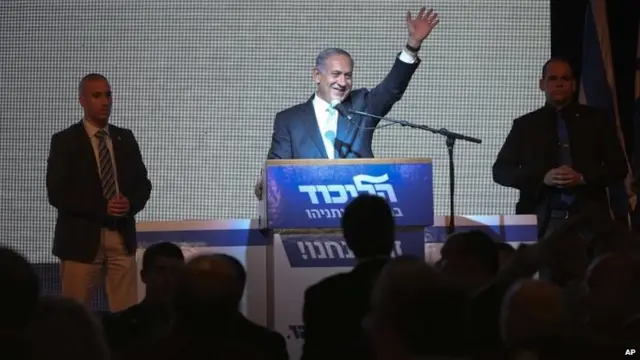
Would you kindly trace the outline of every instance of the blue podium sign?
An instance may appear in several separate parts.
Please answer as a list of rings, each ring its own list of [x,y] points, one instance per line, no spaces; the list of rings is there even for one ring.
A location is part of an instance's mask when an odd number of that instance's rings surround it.
[[[388,202],[393,211],[397,226],[430,226],[434,223],[432,167],[431,159],[343,159],[339,160],[268,160],[264,172],[263,187],[266,191],[261,218],[264,227],[273,229],[338,228],[346,205],[360,194],[367,193],[384,197]]]
[[[336,267],[344,267],[351,268],[356,266],[357,262],[354,255],[346,243],[341,234],[301,234],[295,235],[281,234],[282,244],[291,268],[323,267],[327,268]],[[396,238],[391,255],[393,257],[408,255],[424,260],[425,258],[425,250],[424,231],[397,231]]]

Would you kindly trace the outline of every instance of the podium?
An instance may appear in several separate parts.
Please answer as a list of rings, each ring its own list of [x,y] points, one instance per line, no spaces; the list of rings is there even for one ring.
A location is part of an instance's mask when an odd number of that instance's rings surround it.
[[[397,227],[423,227],[430,226],[434,223],[432,167],[431,159],[424,158],[408,159],[351,159],[329,160],[267,160],[263,175],[263,197],[259,219],[261,227],[271,229],[313,229],[340,228],[340,221],[346,205],[360,194],[367,193],[384,197],[392,207]]]
[[[259,219],[260,227],[272,233],[272,245],[268,251],[269,301],[272,306],[268,321],[270,326],[282,334],[290,334],[287,338],[288,347],[291,358],[299,358],[305,330],[301,323],[305,291],[307,287],[333,274],[350,271],[357,263],[342,235],[340,222],[346,206],[360,194],[367,193],[384,197],[392,209],[396,224],[396,233],[392,256],[409,255],[425,259],[425,239],[426,229],[434,224],[432,166],[431,159],[407,159],[282,160],[268,160],[263,171],[262,196]]]
[[[340,220],[348,203],[362,193],[376,194],[387,199],[396,219],[396,233],[392,256],[411,255],[432,263],[439,260],[442,244],[448,235],[446,226],[450,219],[442,216],[434,217],[432,166],[431,159],[343,159],[339,160],[268,160],[263,170],[262,193],[258,219],[240,219],[146,223],[138,225],[138,241],[143,249],[154,243],[167,241],[179,244],[187,257],[212,252],[229,254],[239,259],[247,269],[247,287],[241,308],[250,319],[277,331],[285,337],[291,359],[299,359],[304,339],[304,328],[302,314],[305,289],[329,276],[350,271],[357,263],[343,238],[340,229]],[[456,216],[456,231],[481,230],[515,246],[521,242],[531,243],[537,240],[536,215]],[[143,254],[141,249],[137,255],[140,260]]]

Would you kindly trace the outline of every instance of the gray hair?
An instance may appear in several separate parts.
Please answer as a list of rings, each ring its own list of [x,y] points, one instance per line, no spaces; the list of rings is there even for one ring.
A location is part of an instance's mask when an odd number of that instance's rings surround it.
[[[347,56],[350,60],[352,68],[354,64],[353,59],[349,53],[345,50],[340,48],[326,48],[319,53],[316,58],[315,62],[315,66],[320,72],[324,72],[327,59],[332,56],[336,55],[340,55]]]

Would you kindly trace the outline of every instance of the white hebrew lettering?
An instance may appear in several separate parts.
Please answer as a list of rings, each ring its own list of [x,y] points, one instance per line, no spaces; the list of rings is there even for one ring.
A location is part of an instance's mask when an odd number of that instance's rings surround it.
[[[394,243],[395,247],[392,253],[393,256],[402,256],[403,254],[401,247],[401,242],[396,240]]]
[[[328,191],[334,193],[338,193],[338,196],[336,196],[331,198],[331,203],[335,203],[339,204],[346,203],[348,200],[346,186],[336,185],[328,185],[327,187]]]
[[[326,251],[329,258],[334,258],[334,250],[337,254],[337,257],[342,258],[344,257],[344,253],[342,247],[338,242],[334,241],[326,241],[325,244]]]
[[[375,185],[376,190],[378,191],[377,194],[382,197],[386,197],[388,201],[392,203],[396,203],[397,202],[397,198],[395,192],[393,188],[390,184],[378,184],[380,185]]]
[[[313,246],[313,243],[309,242],[305,242],[305,245],[309,254],[311,259],[316,259],[317,257],[315,250]]]
[[[349,194],[352,198],[356,198],[358,196],[358,192],[354,184],[348,184],[343,186],[345,187],[344,188]]]
[[[391,203],[397,203],[398,199],[392,184],[384,183],[389,180],[389,176],[385,174],[381,176],[373,176],[361,174],[353,177],[353,184],[339,184],[317,185],[298,185],[299,192],[308,194],[311,204],[320,204],[320,198],[317,193],[320,193],[323,202],[327,204],[346,204],[350,198],[356,198],[359,193],[367,193],[384,197]]]
[[[316,242],[312,242],[313,246],[317,249],[319,253],[317,256],[318,259],[326,259],[327,257],[326,253],[325,252],[325,248],[322,246],[323,244]]]
[[[319,204],[319,202],[316,193],[316,187],[312,185],[301,185],[298,187],[300,192],[307,193],[309,194],[310,200],[312,204]]]
[[[306,260],[307,258],[308,260],[308,256],[303,242],[297,242],[298,247],[301,253],[301,257]]]
[[[372,195],[376,195],[376,190],[372,184],[377,184],[388,180],[388,176],[386,174],[379,177],[375,177],[367,175],[358,175],[353,177],[354,184],[358,192],[366,192]],[[363,184],[365,183],[370,183],[367,185]]]
[[[353,253],[349,248],[346,242],[346,241],[342,240],[344,241],[340,241],[340,243],[342,247],[345,252],[345,254],[344,258],[350,259],[355,258],[354,254]]]
[[[344,212],[344,209],[331,209],[332,218],[341,218]]]
[[[317,185],[316,188],[318,190],[316,191],[321,193],[323,197],[324,202],[328,204],[332,204],[332,200],[327,186],[321,185]]]

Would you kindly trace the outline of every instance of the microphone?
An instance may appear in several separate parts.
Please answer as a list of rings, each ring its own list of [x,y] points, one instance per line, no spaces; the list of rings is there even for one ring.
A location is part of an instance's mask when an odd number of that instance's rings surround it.
[[[331,101],[330,106],[338,111],[338,113],[349,120],[351,120],[352,116],[346,108],[342,105],[340,101],[335,99]]]

